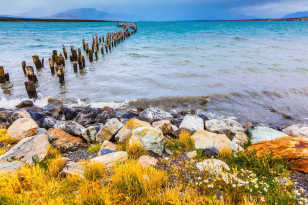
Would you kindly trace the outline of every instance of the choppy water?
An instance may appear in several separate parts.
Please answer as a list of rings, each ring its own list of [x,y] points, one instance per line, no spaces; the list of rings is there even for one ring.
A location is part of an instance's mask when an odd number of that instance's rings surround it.
[[[308,22],[167,22],[161,23],[139,22],[138,27],[138,33],[114,49],[112,53],[92,64],[87,63],[87,67],[83,73],[74,74],[71,64],[67,62],[65,78],[66,82],[65,86],[60,86],[57,77],[51,77],[47,59],[53,49],[61,50],[61,45],[81,47],[81,38],[89,40],[93,34],[102,34],[118,30],[115,23],[0,23],[0,65],[4,65],[6,69],[10,74],[12,85],[2,85],[0,106],[5,106],[10,100],[15,103],[14,99],[26,98],[26,92],[24,86],[25,78],[21,68],[21,61],[25,60],[32,64],[32,55],[36,54],[45,57],[45,68],[38,73],[39,85],[38,91],[41,98],[46,97],[75,100],[79,99],[90,102],[133,101],[140,98],[153,100],[140,100],[132,104],[164,104],[169,108],[175,107],[177,103],[182,109],[200,108],[226,115],[234,115],[246,120],[247,119],[263,122],[286,123],[290,121],[304,121],[308,114]],[[200,96],[209,96],[207,105]]]

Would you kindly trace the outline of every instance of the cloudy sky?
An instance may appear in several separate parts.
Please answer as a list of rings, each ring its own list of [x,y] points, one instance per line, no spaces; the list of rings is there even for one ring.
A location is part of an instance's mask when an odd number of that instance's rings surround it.
[[[1,5],[0,10],[0,15],[22,15],[36,17],[47,17],[56,13],[70,9],[81,8],[95,8],[109,13],[124,14],[133,16],[140,20],[152,20],[205,19],[225,19],[255,17],[259,18],[276,17],[281,17],[287,14],[302,11],[308,11],[308,0],[0,0]]]

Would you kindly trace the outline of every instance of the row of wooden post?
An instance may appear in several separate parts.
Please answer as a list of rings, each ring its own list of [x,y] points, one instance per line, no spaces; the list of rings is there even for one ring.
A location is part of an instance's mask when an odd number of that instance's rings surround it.
[[[114,47],[136,32],[137,28],[135,24],[124,23],[118,26],[123,27],[123,31],[121,30],[111,33],[107,33],[106,36],[94,36],[91,41],[91,46],[89,49],[89,45],[83,38],[82,43],[83,49],[88,56],[90,64],[94,61],[94,56],[96,61],[99,59],[99,51],[103,57],[106,53],[110,53]],[[56,74],[59,78],[59,83],[64,85],[65,81],[64,75],[65,71],[65,62],[68,58],[68,54],[65,46],[62,45],[63,56],[61,52],[58,56],[58,50],[53,50],[52,53],[51,58],[48,59],[49,63],[50,70],[52,75]],[[28,80],[25,83],[25,87],[29,98],[37,98],[37,93],[36,89],[38,84],[38,80],[36,75],[32,66],[27,66],[26,61],[22,61],[21,65],[24,73]],[[74,46],[70,46],[71,55],[69,57],[71,62],[73,66],[74,72],[78,72],[78,66],[80,71],[86,67],[85,56],[83,56],[80,47],[76,50]],[[37,71],[40,71],[44,66],[44,58],[40,59],[40,56],[34,55],[32,59]],[[0,66],[0,83],[4,83],[9,81],[9,74],[4,72],[3,66]],[[131,32],[128,28],[132,28]]]

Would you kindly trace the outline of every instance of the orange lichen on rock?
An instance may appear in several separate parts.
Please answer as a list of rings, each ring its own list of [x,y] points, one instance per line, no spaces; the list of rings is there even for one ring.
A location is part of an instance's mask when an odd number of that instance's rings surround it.
[[[263,141],[255,144],[248,147],[248,150],[251,151],[255,150],[257,155],[262,155],[272,153],[274,158],[276,158],[285,159],[289,161],[292,169],[305,172],[306,173],[308,173],[308,139],[291,137],[287,136],[289,137],[276,138],[278,139],[267,141]]]

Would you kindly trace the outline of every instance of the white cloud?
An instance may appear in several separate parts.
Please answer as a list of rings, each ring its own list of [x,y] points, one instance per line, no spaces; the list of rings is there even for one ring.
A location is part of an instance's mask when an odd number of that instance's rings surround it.
[[[262,17],[268,17],[270,18],[281,17],[287,14],[302,11],[307,11],[308,9],[308,1],[306,0],[284,0],[282,1],[268,2],[257,5],[249,6],[245,6],[238,8],[233,9],[238,11],[240,11],[239,12],[249,16]]]

